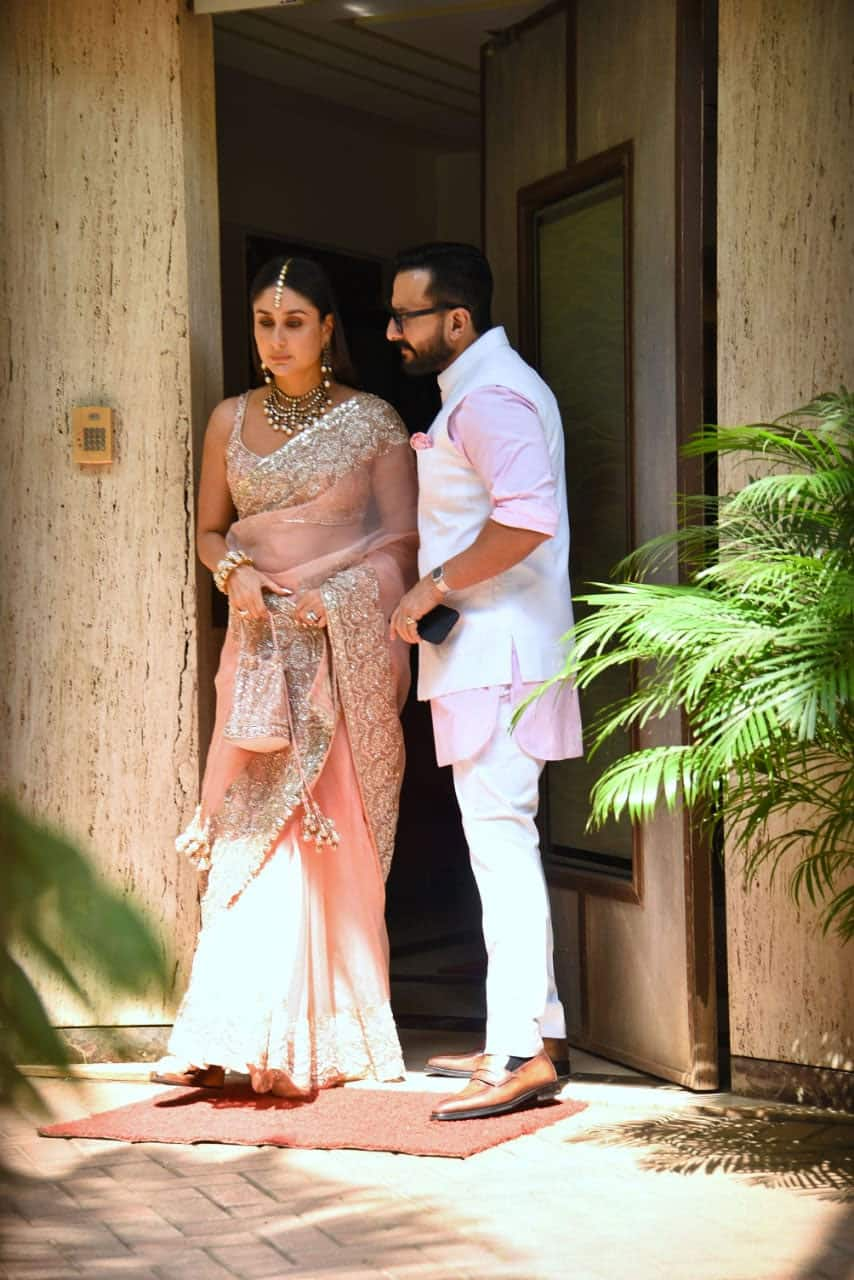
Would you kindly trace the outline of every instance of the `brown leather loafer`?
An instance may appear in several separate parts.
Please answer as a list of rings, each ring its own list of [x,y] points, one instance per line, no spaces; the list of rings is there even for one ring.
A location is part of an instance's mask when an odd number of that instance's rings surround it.
[[[468,1083],[459,1094],[442,1099],[431,1115],[431,1120],[458,1120],[484,1118],[514,1110],[527,1104],[551,1099],[561,1088],[549,1056],[543,1051],[513,1071],[505,1070],[503,1059],[494,1055],[482,1055],[477,1061]]]
[[[182,1073],[161,1073],[151,1072],[150,1077],[151,1082],[183,1087],[208,1088],[224,1088],[225,1074],[223,1067],[214,1065],[203,1068],[195,1068]]]
[[[429,1058],[426,1065],[426,1074],[459,1078],[469,1078],[484,1051],[479,1050],[468,1054],[450,1055],[439,1055]],[[544,1050],[552,1061],[558,1081],[564,1085],[570,1078],[570,1065],[568,1044],[565,1039],[544,1038]]]

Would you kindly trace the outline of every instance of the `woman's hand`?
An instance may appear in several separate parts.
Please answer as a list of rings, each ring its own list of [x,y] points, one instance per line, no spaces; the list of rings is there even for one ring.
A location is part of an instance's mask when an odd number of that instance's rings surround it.
[[[232,607],[241,618],[262,619],[268,612],[262,592],[265,590],[280,596],[291,596],[293,592],[275,583],[272,579],[249,564],[242,564],[232,571],[227,580],[227,593]]]
[[[327,626],[327,616],[325,607],[319,590],[313,589],[301,593],[298,598],[295,616],[297,624],[315,628],[322,628]]]

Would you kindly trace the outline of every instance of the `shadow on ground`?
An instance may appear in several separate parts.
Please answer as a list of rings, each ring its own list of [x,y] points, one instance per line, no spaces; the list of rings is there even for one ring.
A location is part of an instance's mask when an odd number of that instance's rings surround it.
[[[854,1201],[854,1117],[833,1120],[782,1108],[725,1108],[699,1107],[687,1112],[596,1127],[567,1139],[567,1143],[595,1143],[641,1148],[645,1151],[638,1163],[643,1170],[691,1175],[720,1173],[744,1176],[753,1184],[803,1191],[841,1202]]]
[[[365,1280],[414,1275],[433,1280],[457,1274],[456,1259],[481,1257],[484,1276],[531,1275],[531,1260],[485,1230],[473,1216],[414,1199],[387,1180],[388,1161],[402,1159],[384,1153],[341,1151],[333,1153],[281,1148],[254,1148],[42,1139],[38,1142],[62,1148],[37,1174],[0,1166],[0,1275],[16,1280],[65,1280],[72,1276],[131,1277],[135,1280],[228,1275],[239,1279],[287,1274],[289,1280],[332,1280],[345,1274]],[[339,1177],[320,1172],[316,1158],[335,1154]]]

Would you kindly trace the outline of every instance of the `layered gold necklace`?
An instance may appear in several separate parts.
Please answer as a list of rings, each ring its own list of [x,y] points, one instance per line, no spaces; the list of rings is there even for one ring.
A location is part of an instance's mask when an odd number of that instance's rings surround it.
[[[324,379],[320,384],[300,396],[290,396],[273,383],[263,401],[262,406],[267,422],[274,431],[283,432],[290,437],[324,416],[332,406],[328,380]]]

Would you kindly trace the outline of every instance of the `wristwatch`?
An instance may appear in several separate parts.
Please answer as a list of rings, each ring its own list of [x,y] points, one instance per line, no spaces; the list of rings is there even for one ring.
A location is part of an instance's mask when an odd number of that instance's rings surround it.
[[[448,593],[451,589],[447,583],[444,576],[444,565],[439,565],[432,569],[430,576],[433,583],[440,593],[444,595]]]

